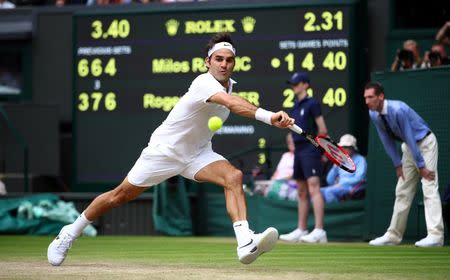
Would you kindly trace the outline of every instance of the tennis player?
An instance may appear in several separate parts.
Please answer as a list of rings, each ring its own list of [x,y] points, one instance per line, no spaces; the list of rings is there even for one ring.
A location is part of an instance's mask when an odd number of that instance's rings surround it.
[[[278,231],[271,227],[259,234],[252,233],[248,225],[246,202],[242,185],[243,174],[222,156],[213,151],[211,141],[214,133],[209,130],[207,124],[210,117],[217,116],[224,120],[228,117],[230,111],[243,117],[254,118],[267,124],[282,128],[292,127],[294,120],[282,111],[276,113],[256,107],[242,98],[231,95],[235,81],[230,78],[235,64],[236,50],[228,33],[218,33],[212,37],[207,46],[207,54],[205,61],[208,71],[194,79],[187,92],[179,101],[162,124],[153,132],[148,145],[142,152],[140,156],[121,184],[114,189],[95,198],[74,223],[64,226],[48,248],[48,262],[56,267],[62,264],[72,244],[81,234],[85,227],[111,209],[122,205],[136,198],[149,187],[156,185],[169,178],[178,175],[200,182],[209,182],[222,186],[224,190],[227,210],[232,222],[237,241],[237,254],[241,263],[250,264],[262,253],[270,251],[278,240]]]

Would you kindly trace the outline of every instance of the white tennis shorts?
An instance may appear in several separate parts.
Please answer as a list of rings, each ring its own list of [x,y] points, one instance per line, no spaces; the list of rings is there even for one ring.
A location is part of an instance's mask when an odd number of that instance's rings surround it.
[[[174,158],[168,156],[164,154],[156,148],[148,146],[142,151],[140,156],[128,174],[128,181],[135,186],[148,187],[156,185],[173,176],[180,175],[184,177],[195,181],[194,177],[198,171],[215,161],[224,160],[226,159],[224,157],[214,152],[210,147],[206,148],[189,163],[184,163]]]

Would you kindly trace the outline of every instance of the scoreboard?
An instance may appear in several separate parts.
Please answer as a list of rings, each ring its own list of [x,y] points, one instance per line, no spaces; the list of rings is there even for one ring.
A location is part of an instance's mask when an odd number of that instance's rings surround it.
[[[308,94],[318,99],[321,103],[324,117],[331,136],[337,138],[353,129],[350,121],[355,117],[351,106],[357,106],[357,77],[363,66],[361,42],[355,33],[360,22],[357,10],[359,1],[334,1],[288,2],[278,1],[268,5],[254,4],[227,6],[219,2],[210,3],[206,5],[180,5],[176,9],[169,6],[143,7],[139,10],[113,10],[84,12],[76,14],[73,21],[74,41],[74,157],[74,188],[91,192],[96,185],[115,184],[124,178],[147,143],[153,130],[158,127],[188,88],[195,77],[207,71],[204,61],[207,43],[213,34],[226,31],[230,33],[237,51],[236,64],[232,78],[237,81],[233,94],[243,97],[253,104],[273,111],[284,110],[289,112],[294,104],[294,93],[286,81],[295,71],[307,71],[311,79],[311,87]],[[257,165],[269,170],[278,155],[267,152],[274,146],[284,146],[284,139],[287,131],[268,126],[260,122],[230,114],[229,118],[213,138],[213,149],[228,158],[237,166],[247,172]]]

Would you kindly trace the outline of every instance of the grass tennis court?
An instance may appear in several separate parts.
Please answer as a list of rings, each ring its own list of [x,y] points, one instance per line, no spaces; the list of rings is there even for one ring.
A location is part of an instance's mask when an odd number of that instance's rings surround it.
[[[94,238],[83,237],[76,242],[64,264],[59,267],[53,267],[47,263],[46,254],[47,247],[52,238],[48,236],[0,236],[0,279],[175,279],[256,279],[390,279],[450,279],[450,247],[432,248],[417,248],[412,245],[405,245],[393,247],[370,247],[365,243],[334,243],[314,245],[310,244],[288,244],[279,242],[273,251],[264,255],[251,265],[242,265],[237,261],[235,242],[233,238],[191,237],[184,238],[170,237],[101,236]]]

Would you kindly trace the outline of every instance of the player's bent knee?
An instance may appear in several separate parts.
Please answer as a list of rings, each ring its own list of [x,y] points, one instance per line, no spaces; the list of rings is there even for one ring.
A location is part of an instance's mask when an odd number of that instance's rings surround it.
[[[238,187],[241,189],[242,189],[243,174],[242,171],[236,169],[226,175],[225,179],[225,183],[226,187],[231,187],[229,188]]]

